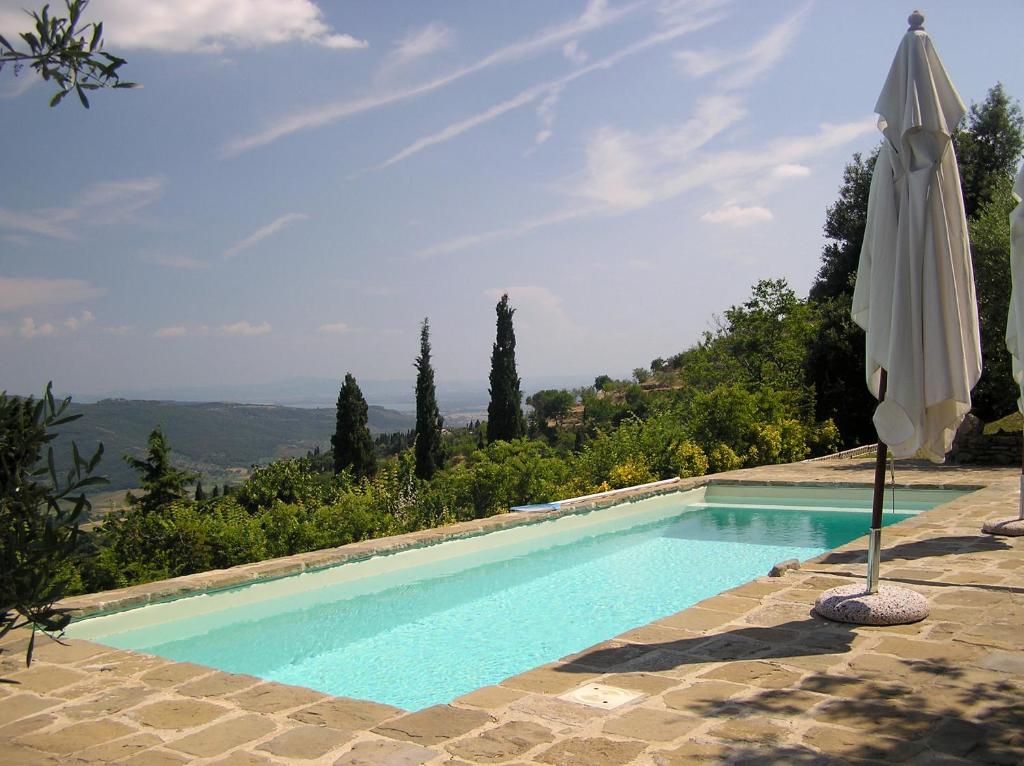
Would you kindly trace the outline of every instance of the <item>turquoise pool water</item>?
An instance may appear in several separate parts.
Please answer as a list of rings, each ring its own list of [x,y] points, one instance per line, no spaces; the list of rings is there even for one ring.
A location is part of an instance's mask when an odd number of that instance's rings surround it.
[[[367,576],[356,575],[359,564],[334,567],[321,583],[318,573],[138,610],[142,618],[118,615],[76,623],[71,633],[116,646],[316,689],[330,694],[375,700],[412,710],[439,703],[581,649],[681,609],[765,573],[781,559],[807,559],[863,535],[869,523],[868,511],[761,508],[745,498],[710,500],[707,504],[690,505],[662,499],[637,504],[627,513],[596,512],[369,560]],[[887,524],[905,519],[912,513],[890,512],[884,517]],[[934,504],[908,500],[900,512]],[[173,610],[174,619],[159,616]]]

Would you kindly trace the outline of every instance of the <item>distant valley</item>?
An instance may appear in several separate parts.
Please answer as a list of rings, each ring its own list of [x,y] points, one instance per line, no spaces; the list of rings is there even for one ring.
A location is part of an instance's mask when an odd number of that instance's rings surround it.
[[[60,436],[53,444],[58,467],[65,469],[70,466],[70,441],[75,440],[82,455],[91,455],[97,443],[102,441],[105,451],[98,473],[109,477],[110,484],[100,489],[104,492],[138,486],[138,476],[121,458],[127,452],[139,457],[144,453],[149,433],[159,424],[169,440],[175,465],[201,474],[205,488],[225,482],[239,483],[252,464],[264,464],[278,458],[304,455],[315,447],[328,448],[335,426],[335,408],[302,408],[268,405],[108,399],[92,404],[72,404],[71,411],[84,416],[59,428]],[[415,424],[414,415],[371,404],[368,415],[370,429],[373,434],[410,430]]]

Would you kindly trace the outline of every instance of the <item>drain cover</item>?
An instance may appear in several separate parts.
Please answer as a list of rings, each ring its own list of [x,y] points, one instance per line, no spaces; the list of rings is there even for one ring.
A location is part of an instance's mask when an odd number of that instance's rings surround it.
[[[644,696],[641,692],[600,684],[588,684],[558,697],[564,700],[602,709],[613,709]]]

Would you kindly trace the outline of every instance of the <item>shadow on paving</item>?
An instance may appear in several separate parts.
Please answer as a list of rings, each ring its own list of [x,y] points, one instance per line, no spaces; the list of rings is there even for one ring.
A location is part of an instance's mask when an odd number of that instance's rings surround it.
[[[832,622],[810,615],[807,619],[792,621],[772,627],[744,627],[708,636],[689,637],[665,642],[631,643],[592,649],[575,656],[572,661],[555,669],[561,672],[591,673],[595,670],[606,672],[611,670],[657,672],[697,663],[779,659],[792,657],[843,653],[849,649],[856,634],[852,625]]]
[[[900,660],[907,668],[912,686],[878,672],[843,675],[815,673],[803,679],[796,688],[764,690],[741,702],[696,700],[689,712],[700,716],[730,720],[755,717],[783,722],[804,714],[814,721],[802,737],[806,746],[783,745],[766,729],[767,736],[756,743],[736,743],[730,753],[730,764],[816,766],[820,764],[873,763],[944,763],[947,756],[952,763],[968,762],[990,764],[1024,764],[1024,736],[1021,732],[1024,710],[1020,686],[1004,680],[966,680],[966,669],[943,662]]]
[[[889,546],[885,546],[883,533],[882,561],[913,560],[925,558],[959,554],[1008,550],[1013,548],[1000,539],[985,535],[965,536],[950,536],[931,538],[927,540],[907,542]],[[830,553],[817,560],[818,563],[830,564],[853,563],[866,563],[867,554],[866,550],[838,551]]]

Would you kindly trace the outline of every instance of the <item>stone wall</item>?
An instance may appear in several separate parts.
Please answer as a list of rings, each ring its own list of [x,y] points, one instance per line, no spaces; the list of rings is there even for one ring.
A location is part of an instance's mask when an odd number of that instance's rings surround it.
[[[1022,460],[1022,449],[1024,449],[1024,433],[999,431],[991,434],[984,434],[980,422],[975,419],[973,423],[966,419],[956,438],[950,455],[954,462],[961,464],[992,465],[1020,465]]]

